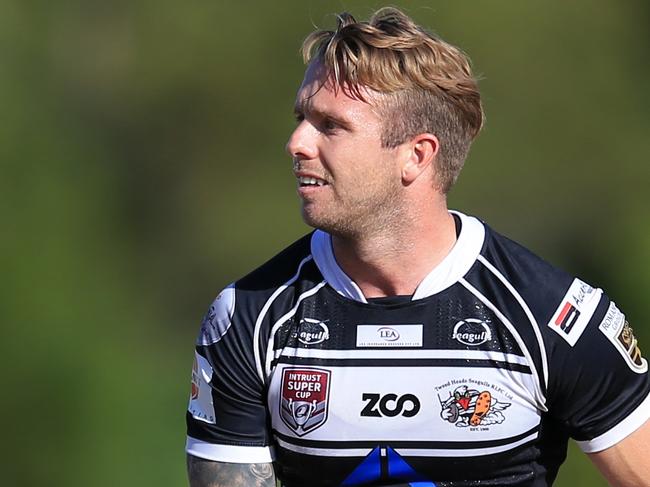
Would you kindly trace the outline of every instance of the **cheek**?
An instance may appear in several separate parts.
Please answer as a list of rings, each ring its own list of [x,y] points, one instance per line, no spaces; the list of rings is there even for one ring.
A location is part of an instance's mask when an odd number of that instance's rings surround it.
[[[382,148],[379,138],[372,133],[362,137],[344,137],[322,142],[320,149],[321,160],[324,168],[334,176],[358,176],[364,174],[371,174],[377,171],[384,172],[384,164],[389,164],[393,158],[388,155],[386,149]]]

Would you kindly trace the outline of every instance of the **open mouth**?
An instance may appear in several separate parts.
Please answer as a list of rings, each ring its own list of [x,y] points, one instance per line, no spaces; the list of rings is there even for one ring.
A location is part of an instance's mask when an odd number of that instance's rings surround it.
[[[298,177],[299,186],[302,187],[317,187],[324,186],[328,184],[327,182],[321,179],[313,177]]]

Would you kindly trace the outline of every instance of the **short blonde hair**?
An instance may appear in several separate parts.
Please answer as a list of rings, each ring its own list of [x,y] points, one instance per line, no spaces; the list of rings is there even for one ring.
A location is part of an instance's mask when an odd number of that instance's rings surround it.
[[[366,22],[358,22],[348,13],[339,14],[336,31],[316,30],[303,41],[302,52],[305,63],[320,62],[336,87],[343,89],[360,99],[364,99],[360,88],[365,87],[382,94],[379,108],[384,121],[382,143],[384,147],[395,147],[421,133],[433,133],[441,142],[436,162],[437,188],[446,194],[455,182],[462,168],[472,142],[481,129],[484,117],[477,82],[472,74],[469,59],[462,51],[423,29],[397,8],[388,7],[379,10]]]

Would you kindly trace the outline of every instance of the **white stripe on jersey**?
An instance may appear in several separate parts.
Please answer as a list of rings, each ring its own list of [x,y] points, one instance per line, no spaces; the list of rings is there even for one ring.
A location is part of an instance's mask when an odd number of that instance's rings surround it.
[[[535,364],[530,353],[524,341],[510,321],[507,318],[495,305],[467,281],[463,277],[458,281],[471,292],[482,302],[493,311],[510,332],[522,350],[535,377],[535,386],[534,390],[536,397],[537,406],[542,411],[547,411],[546,403],[546,399],[541,388],[540,377],[536,369]],[[525,384],[518,384],[522,390],[526,390]]]
[[[210,443],[187,436],[186,445],[186,452],[191,455],[196,457],[214,461],[233,463],[266,463],[273,462],[275,458],[273,447],[269,446],[255,447],[257,446],[246,446],[222,445]]]
[[[535,431],[529,435],[517,441],[505,445],[501,445],[493,447],[470,449],[429,449],[425,450],[411,449],[404,449],[396,448],[395,451],[401,455],[405,456],[422,457],[456,457],[479,456],[497,453],[513,449],[518,446],[534,440],[539,436],[539,432]]]
[[[396,452],[403,456],[414,457],[463,457],[480,456],[492,454],[510,450],[518,446],[537,439],[539,433],[536,431],[517,441],[503,445],[491,447],[471,448],[441,449],[431,449],[393,448]],[[369,454],[373,448],[362,448],[334,449],[300,446],[289,443],[279,438],[275,438],[281,447],[295,452],[300,453],[318,456],[337,457],[363,457]]]
[[[508,280],[489,261],[480,254],[477,259],[484,264],[506,287],[512,294],[521,306],[528,318],[533,328],[540,350],[542,363],[543,377],[545,387],[548,387],[548,366],[545,346],[539,326],[530,309],[525,301]]]
[[[285,449],[300,453],[319,456],[338,457],[364,457],[374,449],[372,448],[360,448],[338,449],[315,448],[295,445],[276,437],[277,444]]]
[[[524,357],[512,354],[494,351],[472,350],[424,350],[402,349],[362,350],[357,349],[349,350],[331,350],[311,348],[287,348],[275,350],[275,359],[281,356],[311,358],[334,359],[450,359],[491,360],[514,364],[529,365],[529,361]]]
[[[273,360],[273,352],[275,332],[288,320],[295,315],[296,312],[302,301],[318,292],[321,288],[327,284],[325,280],[317,284],[317,285],[300,295],[296,301],[296,303],[293,308],[279,319],[276,322],[272,327],[270,333],[270,337],[267,348],[266,359],[266,366],[265,370],[267,377],[271,372],[271,363]]]
[[[285,283],[276,289],[266,302],[257,318],[255,325],[253,339],[253,349],[256,367],[258,375],[261,381],[264,382],[264,371],[259,350],[259,338],[261,325],[273,301],[285,290],[298,279],[299,276],[304,265],[312,259],[312,255],[307,255],[300,263],[295,275]]]
[[[601,451],[614,445],[635,431],[650,419],[650,393],[637,408],[618,424],[603,434],[591,440],[576,442],[582,451],[586,453],[593,453]]]

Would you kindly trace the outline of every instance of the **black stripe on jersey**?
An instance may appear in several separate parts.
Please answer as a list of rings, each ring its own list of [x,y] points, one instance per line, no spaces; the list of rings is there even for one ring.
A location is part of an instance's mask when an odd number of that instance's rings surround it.
[[[358,449],[373,448],[380,444],[390,445],[392,448],[432,450],[453,449],[475,449],[495,447],[514,443],[530,435],[539,431],[539,426],[535,426],[527,431],[514,436],[494,440],[474,441],[398,441],[387,440],[383,441],[376,440],[354,441],[345,440],[339,441],[312,440],[288,436],[277,431],[273,430],[272,434],[287,443],[297,446],[313,448],[332,449]]]
[[[272,363],[272,368],[279,363],[295,365],[314,365],[336,367],[348,367],[350,366],[367,367],[455,367],[464,368],[479,367],[505,369],[526,374],[532,374],[530,367],[521,364],[492,360],[481,360],[464,358],[460,359],[428,359],[422,358],[412,359],[406,359],[349,358],[341,359],[310,357],[281,356]]]

